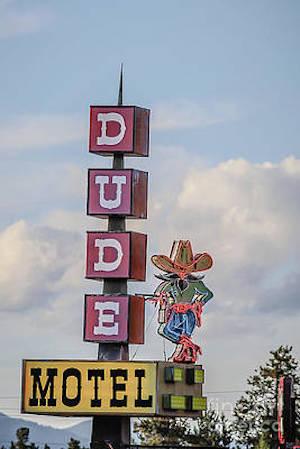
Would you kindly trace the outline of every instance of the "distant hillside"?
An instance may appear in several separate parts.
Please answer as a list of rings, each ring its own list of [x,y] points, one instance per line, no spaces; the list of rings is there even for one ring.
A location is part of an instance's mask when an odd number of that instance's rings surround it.
[[[8,449],[10,445],[10,442],[15,440],[16,430],[21,427],[26,427],[30,429],[30,441],[35,443],[42,449],[43,449],[45,442],[49,445],[51,449],[56,449],[65,448],[71,437],[80,440],[81,444],[89,448],[91,432],[91,420],[87,421],[65,429],[58,429],[48,426],[44,426],[27,420],[12,418],[0,412],[0,446],[4,445]]]

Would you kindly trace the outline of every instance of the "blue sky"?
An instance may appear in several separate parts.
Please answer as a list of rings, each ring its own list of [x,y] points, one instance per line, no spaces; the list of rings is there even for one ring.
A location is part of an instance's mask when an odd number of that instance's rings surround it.
[[[82,342],[82,295],[96,289],[95,283],[84,281],[84,237],[86,229],[105,228],[105,223],[85,218],[86,168],[109,166],[109,160],[87,154],[89,104],[116,103],[120,62],[125,64],[124,102],[152,108],[151,158],[143,160],[130,159],[127,166],[150,171],[150,212],[148,222],[128,223],[128,229],[137,228],[150,236],[149,256],[155,252],[167,254],[174,238],[190,238],[195,251],[209,250],[216,261],[214,270],[207,274],[207,282],[216,294],[205,318],[202,333],[208,387],[211,391],[244,389],[246,376],[280,343],[293,344],[299,355],[299,339],[295,336],[300,314],[298,299],[299,270],[296,264],[300,248],[298,232],[300,181],[299,99],[300,5],[298,1],[227,1],[201,0],[175,1],[65,1],[0,0],[0,53],[2,62],[0,116],[1,189],[0,246],[2,254],[0,285],[2,293],[1,319],[5,324],[2,329],[1,374],[6,381],[0,391],[15,398],[13,404],[0,402],[0,409],[17,414],[19,390],[20,360],[27,357],[96,357],[95,346]],[[157,338],[151,354],[149,345],[139,349],[140,358],[161,357],[161,343]],[[149,267],[145,291],[154,288],[153,270]],[[150,327],[150,339],[156,338],[154,322]],[[220,365],[224,367],[224,375],[219,376]],[[13,337],[11,328],[19,330]]]
[[[153,142],[188,143],[192,150],[201,152],[210,162],[237,156],[260,162],[268,157],[276,160],[296,150],[300,140],[297,131],[297,106],[299,102],[298,82],[299,78],[299,39],[298,24],[300,7],[297,1],[226,2],[218,1],[190,1],[184,5],[179,1],[147,2],[129,1],[96,2],[66,1],[39,2],[18,0],[1,7],[5,10],[14,10],[16,14],[32,15],[31,26],[32,30],[1,39],[1,58],[5,63],[0,78],[3,89],[1,96],[1,119],[6,120],[18,114],[83,114],[89,103],[110,103],[115,100],[119,62],[124,61],[126,78],[125,99],[131,103],[153,106],[159,102],[168,102],[181,99],[203,104],[222,103],[234,105],[236,119],[219,128],[217,133],[212,129],[199,129],[189,133],[176,132],[153,135]]]

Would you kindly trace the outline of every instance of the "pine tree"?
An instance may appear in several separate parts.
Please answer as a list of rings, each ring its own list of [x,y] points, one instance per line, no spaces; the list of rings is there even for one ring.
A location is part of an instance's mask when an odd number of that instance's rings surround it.
[[[39,449],[39,445],[38,447],[35,443],[31,442],[28,446],[27,444],[27,449]]]
[[[68,443],[68,449],[81,449],[80,445],[80,441],[72,438],[73,437],[71,437]]]
[[[233,442],[230,424],[225,417],[212,410],[208,410],[204,416],[193,419],[179,418],[160,418],[142,419],[135,423],[134,430],[142,443],[149,445],[186,445],[209,446],[217,446],[227,448]]]
[[[234,411],[234,430],[237,443],[244,445],[250,449],[263,446],[270,447],[276,444],[276,426],[274,425],[277,421],[277,390],[280,376],[290,375],[294,378],[295,388],[299,390],[300,380],[297,373],[298,367],[298,363],[292,354],[292,347],[286,346],[281,346],[276,350],[270,352],[271,356],[265,365],[255,370],[255,374],[247,380],[249,387],[245,393],[236,404]]]
[[[186,420],[181,418],[157,418],[141,419],[134,423],[134,432],[136,432],[138,437],[143,444],[150,445],[159,445],[174,444],[178,445],[183,443],[185,438],[186,430]]]
[[[216,411],[209,409],[204,416],[191,420],[190,432],[186,435],[186,439],[187,443],[194,445],[201,446],[215,446],[225,448],[229,447],[232,444],[233,440],[232,436],[231,425],[224,415],[224,414],[219,415]]]
[[[26,427],[22,427],[16,430],[16,440],[15,442],[11,441],[10,449],[39,449],[39,448],[35,443],[31,442],[29,442],[29,428]],[[49,447],[48,445],[48,449],[50,449]]]
[[[16,434],[17,440],[15,444],[15,447],[18,449],[26,449],[28,448],[29,432],[29,428],[25,427],[20,427],[22,428],[17,429]]]

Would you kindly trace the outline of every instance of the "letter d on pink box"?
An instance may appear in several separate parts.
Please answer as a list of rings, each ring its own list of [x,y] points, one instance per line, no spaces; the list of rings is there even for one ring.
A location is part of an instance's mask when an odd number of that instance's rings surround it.
[[[140,281],[145,281],[146,265],[146,251],[147,235],[134,232],[87,232],[87,254],[86,277],[92,279],[119,278]]]
[[[150,110],[134,106],[91,106],[90,111],[90,128],[89,151],[104,156],[111,155],[118,152],[133,156],[148,156],[149,146],[149,120]]]

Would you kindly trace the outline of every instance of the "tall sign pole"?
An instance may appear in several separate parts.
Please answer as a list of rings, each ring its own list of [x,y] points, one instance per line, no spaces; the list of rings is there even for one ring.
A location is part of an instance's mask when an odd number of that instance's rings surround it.
[[[97,449],[107,447],[108,440],[115,447],[121,444],[129,444],[130,438],[130,417],[95,416],[93,420],[91,444],[91,449]],[[141,130],[137,129],[137,125],[136,121],[129,123],[124,118],[120,109],[118,118],[115,111],[107,113],[107,118],[111,113],[110,118],[116,120],[120,119],[119,126],[120,133],[125,129],[124,133],[130,131],[134,134],[142,131],[144,142],[139,142],[145,147],[140,149],[148,156],[149,111],[145,110],[141,111],[144,116],[143,123],[140,123]],[[123,342],[99,343],[98,360],[123,361],[129,361],[128,341]],[[127,278],[104,278],[103,295],[112,296],[114,295],[127,297]],[[126,215],[114,215],[108,214],[108,233],[126,233]],[[124,170],[124,153],[121,151],[113,152],[113,160],[112,169],[116,174],[120,171]],[[117,107],[123,108],[123,64],[121,67]],[[145,191],[146,186],[140,185],[140,191],[136,190],[136,198],[130,199],[135,202],[143,201],[141,197]],[[109,139],[116,136],[111,128],[111,134],[106,143],[110,145]],[[103,128],[103,121],[101,132],[106,132],[108,121],[105,124],[106,128]],[[146,209],[146,204],[147,198],[144,196],[144,209]],[[134,113],[137,117],[140,113],[135,109]],[[102,111],[100,117],[106,119]],[[94,122],[91,119],[91,128]],[[99,142],[99,136],[97,141],[95,147]],[[110,147],[113,151],[114,144]],[[145,178],[146,174],[140,175]],[[136,143],[132,141],[132,146]],[[132,130],[128,129],[131,125]],[[116,145],[120,142],[115,141]],[[97,118],[99,119],[99,112]]]
[[[117,343],[108,345],[99,343],[98,360],[128,360],[128,344],[126,343],[121,344]],[[127,279],[104,279],[103,294],[112,295],[116,293],[122,293],[123,295],[127,295]],[[113,232],[126,232],[126,220],[125,216],[114,216],[112,215],[108,217],[108,231]],[[115,153],[113,156],[113,170],[120,170],[124,169],[124,157],[123,153]],[[118,106],[123,106],[123,65],[121,67],[118,101]]]
[[[108,444],[112,444],[114,448],[122,444],[129,444],[130,440],[130,417],[94,416],[92,424],[91,449],[100,449],[109,447]],[[113,343],[109,344],[99,343],[98,356],[98,360],[129,360],[129,356],[128,343]],[[120,294],[127,295],[127,279],[104,279],[103,294],[109,295]],[[109,216],[108,221],[108,231],[115,232],[126,232],[126,219],[122,216]],[[121,171],[124,167],[124,155],[116,153],[113,156],[113,169]],[[118,101],[118,106],[123,106],[123,66],[121,66]]]

